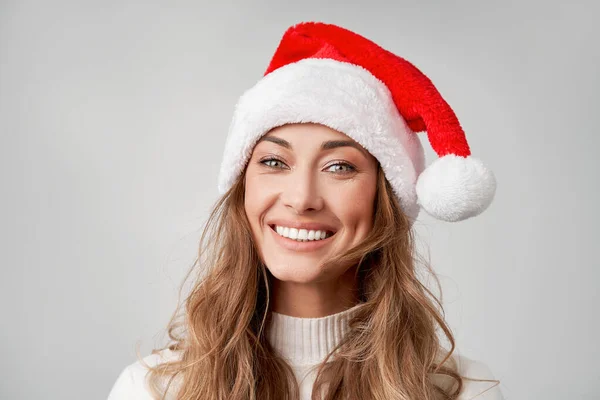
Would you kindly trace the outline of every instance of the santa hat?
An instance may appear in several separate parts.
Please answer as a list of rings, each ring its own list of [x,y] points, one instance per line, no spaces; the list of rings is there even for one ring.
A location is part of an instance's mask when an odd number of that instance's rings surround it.
[[[235,109],[225,147],[219,178],[219,191],[222,195],[231,187],[244,168],[258,139],[273,128],[289,123],[309,122],[322,124],[345,134],[360,144],[378,160],[404,211],[413,222],[417,218],[420,206],[437,219],[448,221],[460,221],[480,214],[490,205],[496,190],[496,181],[492,172],[479,160],[472,156],[463,130],[453,111],[428,78],[411,63],[353,32],[335,25],[313,22],[295,24],[286,31],[263,77],[240,97]],[[423,149],[416,132],[426,131],[430,144],[439,157],[425,169]]]

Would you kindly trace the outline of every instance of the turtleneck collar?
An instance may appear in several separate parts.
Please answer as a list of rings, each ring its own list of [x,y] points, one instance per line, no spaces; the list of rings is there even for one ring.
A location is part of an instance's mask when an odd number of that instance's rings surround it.
[[[267,332],[267,337],[270,343],[284,359],[293,365],[313,365],[321,362],[326,356],[341,340],[348,330],[348,321],[360,303],[351,308],[331,315],[315,318],[307,318],[295,317],[273,312],[270,326]]]

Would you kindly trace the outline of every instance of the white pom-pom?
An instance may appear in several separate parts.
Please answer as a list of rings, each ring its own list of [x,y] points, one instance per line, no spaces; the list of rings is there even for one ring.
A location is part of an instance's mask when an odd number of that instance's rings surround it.
[[[438,219],[450,222],[461,221],[478,215],[487,209],[494,197],[496,189],[496,181],[493,173],[479,160],[470,156],[464,157],[451,154],[437,159],[421,173],[417,181],[416,188],[418,202],[427,213]]]

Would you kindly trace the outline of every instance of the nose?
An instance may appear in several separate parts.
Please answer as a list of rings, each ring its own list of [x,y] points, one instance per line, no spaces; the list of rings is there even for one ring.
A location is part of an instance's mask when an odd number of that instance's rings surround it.
[[[324,200],[320,192],[318,180],[312,170],[297,170],[292,172],[288,177],[284,190],[281,195],[282,200],[285,206],[293,211],[297,214],[303,214],[307,212],[321,210],[324,204]]]

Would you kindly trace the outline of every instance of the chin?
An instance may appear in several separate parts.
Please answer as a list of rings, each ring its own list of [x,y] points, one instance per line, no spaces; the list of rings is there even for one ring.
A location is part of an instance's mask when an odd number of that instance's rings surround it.
[[[302,283],[310,283],[322,276],[323,271],[320,266],[322,262],[315,260],[294,260],[293,257],[288,257],[284,260],[279,260],[265,263],[272,276],[280,281]],[[272,269],[269,265],[273,265]]]

